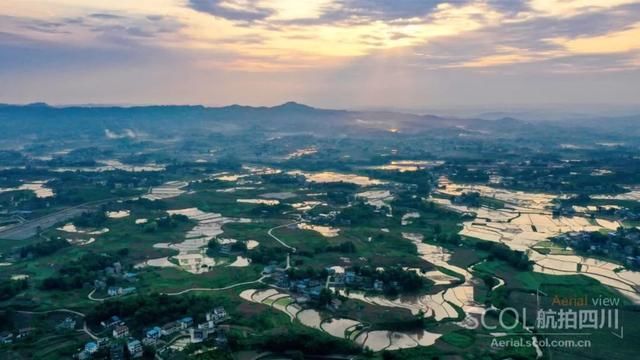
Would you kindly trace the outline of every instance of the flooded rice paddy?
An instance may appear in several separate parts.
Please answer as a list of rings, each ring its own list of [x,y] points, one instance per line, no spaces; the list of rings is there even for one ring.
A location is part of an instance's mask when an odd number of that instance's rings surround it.
[[[504,209],[493,209],[485,207],[473,208],[454,204],[448,199],[434,198],[430,200],[454,211],[476,213],[475,219],[464,223],[460,234],[484,240],[502,243],[515,250],[528,251],[537,244],[550,238],[564,233],[586,231],[614,230],[620,225],[618,222],[597,218],[593,221],[586,217],[577,215],[570,217],[554,217],[551,212],[555,196],[547,194],[538,194],[472,185],[457,185],[441,179],[439,193],[449,195],[458,195],[465,191],[477,191],[482,196],[501,200],[505,202]],[[617,290],[635,303],[640,303],[640,295],[636,289],[640,286],[640,272],[620,270],[621,266],[610,262],[574,255],[542,254],[536,251],[529,251],[530,259],[535,262],[534,271],[554,275],[562,275],[581,274],[595,279]]]
[[[240,297],[247,301],[268,305],[288,315],[292,321],[297,321],[308,327],[320,330],[332,336],[353,341],[358,344],[375,351],[404,349],[420,346],[430,346],[443,335],[424,331],[417,332],[411,331],[406,332],[383,330],[368,331],[368,325],[352,319],[342,318],[325,318],[315,309],[302,309],[289,295],[274,289],[261,290],[249,289],[241,292]]]

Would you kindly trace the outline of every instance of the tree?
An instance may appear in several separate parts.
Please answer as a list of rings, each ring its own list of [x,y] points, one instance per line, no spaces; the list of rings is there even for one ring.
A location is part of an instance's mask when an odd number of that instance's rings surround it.
[[[330,304],[333,298],[333,293],[330,289],[324,288],[320,291],[318,302],[319,306],[322,307],[326,306]]]

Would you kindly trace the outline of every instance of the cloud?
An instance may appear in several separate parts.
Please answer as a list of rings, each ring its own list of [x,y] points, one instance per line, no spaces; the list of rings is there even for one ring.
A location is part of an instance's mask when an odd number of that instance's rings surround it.
[[[529,0],[527,3],[528,7],[534,12],[541,15],[563,18],[570,17],[586,13],[595,12],[602,12],[602,11],[626,5],[637,3],[637,0]]]
[[[262,20],[273,14],[273,10],[256,5],[254,1],[246,0],[189,0],[188,4],[195,10],[230,20],[249,21]]]
[[[385,20],[385,21],[402,19],[419,18],[427,16],[440,5],[450,3],[449,1],[435,0],[401,0],[389,1],[367,0],[340,0],[340,10],[352,16],[365,18],[369,20]],[[456,6],[462,6],[470,1],[461,0],[455,2]]]
[[[626,60],[617,59],[608,66],[605,60],[600,64],[603,70],[617,70],[630,69],[637,65],[637,54],[632,52],[639,47],[640,4],[628,4],[612,8],[601,8],[599,12],[595,12],[590,8],[581,13],[568,17],[538,16],[520,20],[517,14],[512,17],[503,14],[502,20],[496,25],[483,27],[474,31],[433,40],[416,48],[416,58],[412,65],[435,69],[442,68],[473,68],[479,71],[487,69],[493,70],[508,71],[510,66],[531,63],[539,63],[538,72],[566,71],[593,71],[597,68],[577,59],[581,55],[615,53],[629,51]],[[570,70],[571,62],[577,65]]]
[[[185,94],[189,92],[190,82],[196,83],[210,74],[233,74],[228,83],[258,86],[282,81],[286,84],[301,74],[322,74],[312,80],[347,69],[335,82],[340,83],[354,73],[362,74],[353,85],[337,84],[345,89],[394,87],[402,97],[401,86],[411,88],[425,76],[438,78],[435,73],[492,76],[528,74],[544,75],[631,71],[640,69],[640,2],[628,0],[449,0],[140,0],[124,2],[72,0],[5,0],[10,5],[0,9],[0,68],[0,73],[14,82],[46,73],[50,79],[72,73],[84,80],[87,75],[111,83],[113,88],[128,90],[127,82],[133,82],[131,74],[146,70],[147,80],[156,85],[149,92],[172,92],[175,85],[161,90],[156,77],[170,77],[173,82],[182,83]],[[305,86],[318,86],[316,82],[305,81],[304,85],[291,84],[297,90]],[[88,89],[75,90],[70,83],[70,94],[84,94]],[[101,92],[94,80],[91,90],[97,96]],[[269,89],[260,99],[275,98]],[[144,88],[143,82],[135,81],[131,88]],[[114,76],[116,70],[125,71],[126,75]],[[361,70],[352,64],[366,64]],[[416,102],[422,94],[414,94]],[[203,85],[204,92],[212,90]]]
[[[94,14],[90,14],[89,17],[98,19],[109,20],[117,20],[125,18],[123,16],[109,13],[92,13]]]
[[[228,20],[244,22],[267,21],[274,25],[319,25],[362,24],[374,21],[394,21],[398,23],[403,20],[416,19],[426,17],[440,6],[445,6],[450,2],[441,0],[398,0],[390,1],[368,0],[218,0],[188,0],[188,6],[195,10]],[[473,0],[457,0],[454,5],[463,6]]]
[[[561,37],[548,39],[548,42],[561,46],[570,53],[575,54],[598,54],[619,53],[628,52],[636,50],[640,50],[640,21],[631,27],[623,30],[610,32],[606,34],[595,36],[582,36],[574,38]]]

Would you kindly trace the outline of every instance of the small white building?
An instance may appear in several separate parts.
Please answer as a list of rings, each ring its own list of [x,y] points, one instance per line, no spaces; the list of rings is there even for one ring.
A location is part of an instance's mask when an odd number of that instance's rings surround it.
[[[142,343],[138,340],[135,339],[130,341],[127,344],[127,348],[132,358],[136,358],[141,357],[143,353],[143,350]]]
[[[129,334],[129,330],[127,326],[125,325],[119,325],[115,327],[112,332],[113,337],[117,339],[127,337]]]

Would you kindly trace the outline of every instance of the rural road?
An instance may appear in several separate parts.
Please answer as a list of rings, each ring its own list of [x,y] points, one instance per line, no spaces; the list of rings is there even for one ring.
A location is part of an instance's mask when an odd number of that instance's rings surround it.
[[[296,222],[290,223],[274,227],[268,230],[268,235],[278,242],[283,246],[289,249],[293,252],[296,252],[296,248],[291,246],[287,244],[272,233],[272,231],[277,229],[294,225],[301,223],[303,221],[298,221]]]
[[[253,281],[237,283],[225,287],[215,288],[192,288],[173,293],[161,293],[169,296],[175,296],[184,294],[189,292],[196,291],[219,291],[228,290],[240,286],[261,283],[268,276],[263,276],[258,279]]]

